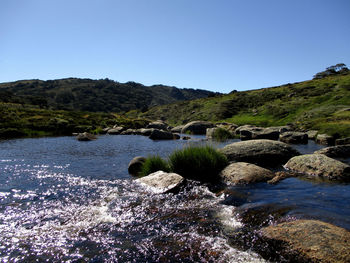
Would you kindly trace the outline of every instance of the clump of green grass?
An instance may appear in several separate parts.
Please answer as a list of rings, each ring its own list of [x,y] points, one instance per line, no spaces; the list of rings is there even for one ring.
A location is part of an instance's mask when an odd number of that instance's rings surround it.
[[[218,127],[220,128],[215,128],[212,135],[212,138],[217,141],[225,141],[229,139],[233,139],[234,137],[234,136],[231,132],[226,129],[222,128]]]
[[[169,157],[170,166],[173,172],[177,173],[186,178],[206,182],[211,182],[216,180],[219,173],[228,163],[227,158],[222,154],[215,149],[209,146],[192,146],[173,152]]]
[[[166,172],[170,172],[170,168],[168,162],[163,159],[159,156],[151,156],[147,158],[146,159],[141,168],[141,170],[139,174],[140,177],[146,176],[152,173],[156,172],[160,170]]]

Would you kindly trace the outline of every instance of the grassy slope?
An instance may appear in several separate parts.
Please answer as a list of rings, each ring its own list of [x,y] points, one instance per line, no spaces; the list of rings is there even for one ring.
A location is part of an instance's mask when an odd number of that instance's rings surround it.
[[[0,138],[27,137],[57,135],[71,135],[72,132],[80,132],[87,131],[97,133],[107,126],[112,126],[116,124],[124,126],[128,128],[137,128],[144,127],[149,121],[138,119],[131,120],[121,116],[122,115],[107,113],[97,113],[74,111],[53,110],[41,109],[32,105],[24,105],[8,103],[0,103]]]
[[[184,124],[189,121],[196,120],[223,121],[235,123],[239,125],[248,124],[263,126],[285,125],[291,122],[301,129],[316,129],[322,132],[343,137],[350,136],[350,74],[332,76],[321,79],[312,80],[270,88],[241,92],[237,92],[226,95],[177,103],[155,107],[144,113],[133,111],[129,112],[128,116],[156,119],[162,118],[174,125]]]

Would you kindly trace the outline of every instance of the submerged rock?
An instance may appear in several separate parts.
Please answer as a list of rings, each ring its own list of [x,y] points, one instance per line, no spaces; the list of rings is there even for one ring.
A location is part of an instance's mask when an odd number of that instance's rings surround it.
[[[188,133],[192,134],[205,135],[206,133],[206,129],[214,127],[214,126],[211,122],[201,121],[193,121],[189,123],[188,123],[182,128],[181,133]]]
[[[277,261],[290,262],[350,262],[350,232],[345,229],[335,226],[331,224],[315,220],[298,220],[296,221],[282,223],[275,226],[270,226],[266,227],[261,230],[261,236],[270,246],[269,252],[275,253],[277,255],[283,258]],[[265,248],[261,253],[268,253]]]
[[[137,179],[136,181],[149,187],[153,192],[158,193],[162,193],[173,192],[179,189],[180,186],[184,183],[185,179],[181,176],[175,173],[167,173],[162,171],[158,171],[156,172],[151,174],[147,176]]]
[[[306,133],[298,132],[285,132],[281,134],[280,133],[279,140],[283,142],[293,144],[307,144],[308,142],[308,136]]]
[[[294,149],[289,145],[285,143],[277,141],[263,139],[261,140],[253,140],[238,142],[230,144],[219,150],[221,152],[226,155],[229,161],[239,161],[253,163],[263,166],[272,166],[282,164],[284,163],[292,157],[299,155],[299,152]]]
[[[323,154],[329,157],[336,158],[346,158],[350,157],[350,144],[348,145],[342,145],[327,147],[322,149],[315,152],[315,154]]]
[[[343,163],[337,160],[330,158],[325,155],[321,154],[309,154],[305,155],[297,156],[292,158],[285,164],[285,168],[296,172],[303,173],[310,175],[317,176],[331,180],[344,181],[350,181],[350,166]]]
[[[171,132],[155,129],[154,129],[150,135],[149,138],[153,140],[171,140],[175,139],[173,133]]]
[[[233,163],[229,165],[220,173],[220,177],[226,182],[236,184],[247,184],[267,181],[273,178],[274,174],[269,170],[250,163],[240,162],[236,162],[238,163]]]
[[[130,162],[128,166],[128,170],[129,174],[134,175],[132,176],[137,176],[140,172],[143,164],[146,160],[146,158],[141,156],[136,156],[138,157],[134,157]]]
[[[76,137],[77,140],[80,141],[88,141],[95,140],[98,138],[94,135],[86,132],[82,133],[78,133],[78,135]]]

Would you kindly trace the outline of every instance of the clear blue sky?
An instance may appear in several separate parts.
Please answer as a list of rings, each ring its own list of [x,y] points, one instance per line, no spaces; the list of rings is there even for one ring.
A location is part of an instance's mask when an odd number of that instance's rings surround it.
[[[255,89],[311,79],[313,75],[329,66],[343,62],[350,68],[350,0],[214,0],[25,0],[0,0],[0,82],[13,81],[23,79],[50,79],[76,77],[97,79],[108,78],[121,82],[134,81],[147,85],[158,84],[172,85],[182,88],[204,89],[222,92]]]

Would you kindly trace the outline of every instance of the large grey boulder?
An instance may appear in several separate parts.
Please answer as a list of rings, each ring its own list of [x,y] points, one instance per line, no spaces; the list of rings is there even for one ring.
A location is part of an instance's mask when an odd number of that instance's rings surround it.
[[[335,140],[332,136],[325,134],[318,134],[316,138],[316,142],[319,144],[329,146],[331,146],[335,144]]]
[[[193,121],[189,123],[188,123],[182,128],[181,133],[188,133],[192,134],[205,135],[206,133],[206,129],[214,127],[214,126],[211,122],[201,121]]]
[[[274,173],[269,170],[250,163],[242,162],[236,162],[238,163],[233,163],[229,165],[223,170],[221,171],[220,176],[225,182],[235,184],[247,184],[261,182],[266,182],[274,177]]]
[[[112,135],[118,135],[125,130],[125,128],[120,126],[121,127],[118,127],[112,128],[107,131],[107,134]]]
[[[350,137],[346,137],[348,138],[338,139],[336,139],[335,144],[338,145],[343,145],[350,144]]]
[[[139,172],[140,173],[142,166],[146,160],[146,158],[141,156],[136,156],[138,157],[134,157],[130,162],[128,166],[128,170],[129,174],[133,175],[134,176],[138,176]]]
[[[315,152],[315,154],[323,154],[329,157],[336,158],[346,158],[350,157],[350,144],[348,145],[344,145],[332,146],[324,148]]]
[[[325,155],[321,154],[308,154],[306,155],[302,155],[291,158],[284,166],[287,169],[297,172],[328,179],[330,180],[345,181],[350,181],[350,166],[343,163],[337,160],[330,158]]]
[[[286,143],[295,144],[307,144],[308,142],[308,136],[306,133],[298,132],[285,132],[279,135],[280,142],[281,141]]]
[[[80,141],[89,141],[97,139],[98,138],[94,135],[87,132],[83,132],[85,133],[78,133],[76,137],[77,140]]]
[[[282,142],[270,140],[262,139],[260,140],[252,140],[232,143],[219,150],[221,152],[226,155],[229,161],[240,161],[258,164],[264,167],[282,164],[284,163],[292,157],[299,155],[299,152],[291,147],[291,146]]]
[[[316,220],[299,220],[295,221],[281,223],[277,225],[273,225],[266,227],[261,230],[261,234],[262,240],[266,241],[270,246],[268,248],[264,247],[262,253],[272,253],[279,257],[278,262],[350,262],[350,232],[345,229],[323,222]]]
[[[160,194],[160,193],[164,193],[173,192],[179,189],[180,186],[184,183],[185,179],[181,176],[175,173],[167,173],[162,171],[158,171],[156,172],[151,174],[147,176],[137,179],[136,181],[146,186],[152,190],[154,192]]]
[[[173,133],[166,131],[155,129],[154,129],[150,135],[149,138],[153,140],[171,140],[175,139]]]
[[[169,125],[164,122],[159,120],[159,121],[152,122],[148,124],[146,128],[150,129],[151,128],[162,130],[167,130],[168,126]]]

